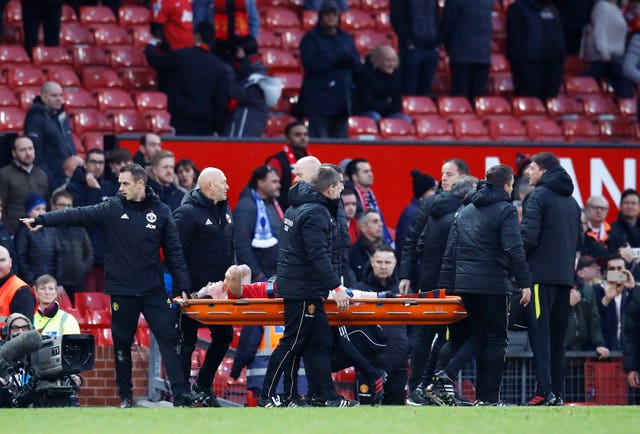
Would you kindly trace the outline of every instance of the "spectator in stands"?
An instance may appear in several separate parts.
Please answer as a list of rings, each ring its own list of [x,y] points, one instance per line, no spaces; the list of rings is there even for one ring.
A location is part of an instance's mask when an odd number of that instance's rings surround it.
[[[612,86],[617,97],[622,98],[630,98],[634,95],[631,83],[623,74],[623,60],[627,38],[627,24],[624,16],[616,0],[600,0],[595,5],[591,13],[591,43],[584,44],[589,48],[594,47],[594,53],[588,52],[584,53],[586,59],[591,62],[584,74],[592,77],[597,81],[604,77]]]
[[[604,259],[608,252],[611,253],[615,252],[619,246],[617,241],[611,237],[611,227],[606,220],[609,207],[609,203],[607,199],[602,196],[592,196],[587,199],[586,206],[588,221],[588,228],[585,233],[585,238],[581,253],[583,256],[587,255],[599,259]]]
[[[50,274],[57,276],[62,267],[61,246],[56,232],[54,228],[43,228],[43,230],[37,233],[31,232],[28,228],[21,226],[16,232],[14,242],[15,240],[20,277],[30,284],[34,284],[38,276],[45,274]],[[25,199],[24,204],[25,213],[30,219],[46,213],[46,202],[38,193],[32,193]]]
[[[16,275],[12,273],[12,258],[6,248],[0,246],[0,317],[0,326],[4,326],[5,318],[14,313],[19,313],[25,316],[31,320],[36,309],[36,298],[33,290],[29,285]]]
[[[640,291],[636,290],[630,295],[625,314],[626,319],[623,325],[623,368],[627,373],[627,380],[629,387],[627,390],[628,405],[636,405],[640,404],[640,303]]]
[[[398,38],[400,61],[400,66],[403,88],[403,95],[430,95],[433,80],[437,67],[439,59],[437,48],[441,41],[438,5],[438,0],[395,0],[390,3],[390,15],[392,27]]]
[[[69,334],[80,334],[80,329],[79,324],[75,317],[71,314],[62,310],[56,300],[58,295],[57,288],[57,282],[55,278],[47,273],[37,278],[35,285],[35,291],[38,303],[38,308],[34,316],[34,327],[41,335],[54,337]]]
[[[559,15],[566,43],[567,55],[576,57],[579,53],[583,30],[585,25],[589,24],[592,6],[595,0],[551,0],[557,10]]]
[[[346,180],[345,187],[353,188],[357,195],[358,208],[358,213],[363,211],[372,210],[378,213],[382,221],[383,227],[383,233],[382,238],[384,243],[393,246],[394,243],[386,224],[382,213],[372,189],[373,181],[374,178],[370,163],[366,160],[362,158],[354,158],[349,163],[345,171]]]
[[[543,100],[557,96],[563,76],[563,66],[566,55],[565,42],[559,17],[550,0],[517,0],[508,7],[506,22],[507,35],[506,39],[507,45],[506,56],[509,62],[512,75],[515,95],[537,97]]]
[[[324,138],[348,138],[348,118],[352,111],[353,74],[361,68],[360,56],[355,46],[353,37],[340,28],[340,12],[335,0],[325,0],[318,14],[318,24],[304,35],[300,44],[300,54],[304,71],[303,82],[300,96],[302,111],[309,121],[309,133],[311,137]]]
[[[276,274],[277,260],[282,227],[283,212],[277,201],[280,189],[279,176],[275,169],[267,165],[263,165],[254,170],[249,181],[247,188],[243,189],[239,200],[233,212],[233,239],[238,263],[246,264],[252,269],[252,281],[263,281]]]
[[[47,82],[41,86],[40,94],[30,106],[25,119],[24,128],[25,135],[31,139],[34,145],[36,162],[48,175],[50,187],[52,190],[65,183],[65,177],[63,169],[63,164],[66,158],[77,153],[71,129],[63,103],[63,91],[61,86],[54,82]]]
[[[1,198],[0,201],[0,246],[4,247],[9,253],[11,257],[15,257],[15,247],[11,233],[9,232],[2,219],[3,207],[3,203]],[[16,272],[17,268],[12,271]]]
[[[65,190],[75,171],[79,166],[83,166],[85,162],[84,162],[83,158],[77,155],[74,155],[69,157],[64,161],[63,166],[63,170],[65,177],[65,182],[52,192],[53,194],[57,191]]]
[[[351,247],[349,253],[349,265],[355,275],[356,281],[361,281],[364,274],[364,269],[369,262],[370,258],[379,246],[383,244],[382,238],[383,230],[383,224],[379,214],[373,210],[367,210],[359,214],[358,219],[358,226],[360,231],[360,235],[357,241]]]
[[[409,204],[403,210],[398,220],[396,227],[396,256],[400,262],[404,244],[404,240],[411,224],[417,212],[421,201],[436,194],[438,183],[434,178],[427,174],[420,172],[417,168],[411,171],[413,196]]]
[[[640,247],[640,194],[635,189],[627,189],[622,192],[620,202],[620,208],[617,219],[611,225],[612,236],[622,241],[622,245],[628,244],[632,247]]]
[[[72,195],[74,204],[77,206],[93,205],[115,195],[117,191],[112,184],[104,179],[105,165],[105,158],[104,151],[94,147],[87,152],[86,162],[82,166],[78,166],[75,170],[72,177],[67,185],[66,190]]]
[[[141,136],[139,149],[133,157],[133,162],[145,168],[146,168],[151,164],[151,160],[156,153],[162,149],[161,139],[158,135],[150,133],[146,133]],[[120,172],[116,171],[114,172],[116,175]]]
[[[348,229],[350,240],[352,244],[356,242],[360,235],[360,231],[358,227],[358,219],[355,217],[357,212],[357,201],[356,194],[354,190],[350,188],[345,188],[341,193],[341,197],[345,214],[348,224]]]
[[[19,224],[18,219],[24,215],[24,201],[30,194],[35,193],[45,197],[49,190],[49,181],[46,173],[39,167],[34,165],[35,155],[33,143],[29,137],[19,136],[14,141],[11,153],[13,158],[12,162],[0,169],[0,198],[4,206],[3,222],[10,233],[15,234]]]
[[[189,159],[182,159],[176,163],[175,167],[175,171],[179,186],[187,191],[189,191],[196,187],[197,183],[197,179],[200,173],[199,169],[193,161]]]
[[[324,0],[304,0],[304,6],[305,10],[316,11],[320,10]],[[348,10],[347,0],[336,0],[336,3],[340,11],[344,12]]]
[[[601,282],[601,272],[596,258],[585,256],[578,261],[576,269],[576,286],[571,289],[570,300],[569,320],[565,340],[566,349],[570,351],[596,351],[600,359],[606,359],[609,355],[609,350],[606,346],[603,336],[601,322],[596,299],[594,295],[593,284]]]
[[[151,166],[148,170],[149,174],[149,179],[148,184],[156,193],[161,201],[169,206],[169,208],[173,211],[179,207],[184,196],[185,192],[182,188],[178,187],[176,183],[174,170],[175,162],[175,158],[173,152],[162,150],[155,154],[151,161]]]
[[[109,154],[107,159],[108,163],[108,169],[105,173],[105,179],[109,182],[113,184],[116,190],[119,185],[117,179],[117,175],[123,166],[132,162],[132,158],[130,153],[127,149],[121,148],[114,148]],[[144,160],[145,160],[140,151],[135,155],[140,154],[140,160],[144,163],[140,165],[145,167]],[[158,146],[160,146],[160,140],[158,136]],[[148,150],[145,145],[144,150]],[[141,144],[140,150],[143,148]]]
[[[366,60],[364,67],[356,76],[356,113],[370,117],[377,122],[384,117],[404,118],[412,124],[413,120],[402,112],[402,98],[400,73],[398,69],[398,57],[393,47],[386,45],[381,45],[372,49]]]
[[[256,0],[234,0],[232,1],[219,1],[214,4],[213,18],[216,30],[215,35],[216,44],[215,42],[216,52],[224,59],[232,59],[235,55],[235,46],[237,38],[243,38],[249,36],[257,39],[260,28],[260,19],[256,4]]]
[[[309,133],[305,124],[301,121],[295,121],[285,126],[285,138],[287,143],[281,151],[267,158],[266,163],[277,171],[280,176],[280,182],[281,186],[278,201],[282,210],[286,210],[289,206],[288,192],[293,183],[295,175],[293,172],[297,161],[308,156],[307,148],[309,144]]]
[[[636,85],[640,84],[640,33],[636,32],[631,36],[623,61],[622,67],[624,76],[634,84]],[[640,108],[640,97],[637,98],[637,107]],[[640,109],[637,112],[637,119],[640,120]]]
[[[40,24],[43,28],[45,46],[58,46],[61,26],[62,10],[62,0],[43,1],[39,0],[21,0],[22,20],[24,36],[24,43],[25,49],[31,58],[33,48],[38,45],[38,41]]]
[[[165,52],[193,46],[193,40],[194,28],[193,23],[192,0],[153,0],[151,21],[150,25],[151,33],[159,42],[159,48]],[[208,24],[213,25],[210,21]]]
[[[451,74],[451,95],[466,97],[473,106],[476,97],[485,96],[491,61],[492,14],[494,1],[490,0],[448,0],[444,7],[442,29],[444,44],[448,55]]]
[[[149,64],[158,70],[166,72],[168,81],[168,110],[171,115],[171,124],[175,129],[177,135],[188,135],[209,136],[223,133],[226,117],[226,110],[229,97],[229,83],[227,70],[228,66],[209,51],[213,41],[214,29],[209,23],[200,23],[197,28],[190,47],[183,48],[164,54],[160,54],[155,46],[148,44],[145,50],[145,55]]]
[[[59,282],[70,299],[73,303],[75,293],[86,291],[86,286],[85,279],[92,268],[94,264],[94,251],[90,237],[86,229],[82,227],[57,227],[52,229],[54,229],[60,245],[60,268],[57,273]],[[61,209],[72,208],[74,205],[73,197],[68,191],[60,191],[52,195],[51,202],[51,210],[54,211]]]
[[[234,39],[233,47],[235,50],[233,59],[231,63],[234,73],[230,80],[231,81],[229,110],[231,111],[225,127],[225,136],[237,138],[246,137],[262,137],[265,130],[269,113],[263,89],[260,83],[264,83],[267,78],[267,70],[260,60],[257,40],[251,35]],[[282,85],[277,83],[280,93]]]

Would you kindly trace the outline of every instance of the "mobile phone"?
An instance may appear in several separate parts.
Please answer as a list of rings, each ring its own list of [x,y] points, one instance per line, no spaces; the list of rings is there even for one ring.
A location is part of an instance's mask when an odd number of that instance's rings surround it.
[[[640,248],[632,248],[631,250],[632,254],[632,258],[635,259],[640,258]]]
[[[610,282],[624,282],[627,280],[627,276],[625,272],[613,270],[609,270],[608,272],[607,270],[607,281]]]

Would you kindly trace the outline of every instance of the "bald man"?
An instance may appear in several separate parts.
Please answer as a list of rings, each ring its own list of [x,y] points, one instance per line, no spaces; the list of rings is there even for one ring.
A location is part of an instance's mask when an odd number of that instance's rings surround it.
[[[225,174],[220,169],[209,167],[203,169],[198,179],[197,188],[190,191],[183,200],[182,205],[173,212],[191,277],[189,292],[196,292],[210,282],[224,280],[226,269],[235,263],[235,255],[232,239],[232,220],[227,198],[229,187]],[[207,351],[204,362],[192,387],[195,392],[207,394],[209,398],[207,404],[216,407],[220,406],[212,390],[212,385],[215,374],[228,349],[233,337],[233,326],[208,326],[211,333],[212,342]],[[198,336],[197,331],[202,324],[184,315],[180,319],[180,352],[185,378],[189,378],[191,367],[191,357],[196,345]]]
[[[12,266],[12,259],[6,247],[0,246],[0,327],[4,326],[6,318],[13,313],[19,313],[25,315],[31,322],[36,309],[36,300],[35,293],[29,285],[11,272]]]
[[[51,191],[55,189],[66,182],[66,178],[63,168],[64,161],[69,157],[76,154],[76,149],[68,119],[64,109],[63,91],[61,86],[54,82],[47,82],[41,86],[40,96],[36,97],[30,107],[25,118],[24,133],[33,141],[36,159],[35,164],[41,167],[48,175]]]
[[[321,164],[320,160],[313,156],[307,156],[298,160],[293,171],[294,177],[294,184],[303,181],[308,183]]]

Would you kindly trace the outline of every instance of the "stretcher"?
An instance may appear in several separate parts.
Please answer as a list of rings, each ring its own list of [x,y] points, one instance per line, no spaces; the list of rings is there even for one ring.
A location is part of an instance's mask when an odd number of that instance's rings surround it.
[[[330,325],[358,325],[443,324],[451,324],[467,316],[460,297],[443,295],[432,298],[420,298],[416,296],[399,298],[371,299],[351,299],[349,309],[340,313],[334,300],[328,299],[324,304]],[[182,313],[206,325],[220,324],[225,325],[284,325],[284,303],[282,298],[265,299],[253,298],[233,300],[195,299],[180,300]]]

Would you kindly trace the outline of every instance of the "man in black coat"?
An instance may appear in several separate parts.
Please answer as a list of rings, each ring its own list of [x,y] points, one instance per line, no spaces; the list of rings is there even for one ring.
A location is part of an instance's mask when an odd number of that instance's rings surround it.
[[[114,344],[116,377],[122,408],[134,407],[135,403],[132,393],[131,371],[132,367],[131,351],[140,313],[144,314],[151,331],[157,340],[173,393],[175,406],[191,404],[191,396],[185,393],[185,382],[177,350],[176,313],[172,308],[164,283],[163,267],[160,256],[160,248],[164,253],[165,263],[174,278],[174,296],[189,287],[190,281],[177,229],[169,208],[161,202],[153,191],[146,185],[147,175],[143,168],[136,164],[127,164],[121,170],[119,176],[120,189],[118,195],[97,205],[59,210],[40,215],[35,218],[20,219],[34,232],[44,226],[100,226],[104,232],[106,243],[105,280],[105,294],[110,295],[112,318],[111,325]]]
[[[508,340],[507,325],[510,298],[513,288],[512,275],[515,279],[517,287],[522,289],[521,305],[529,304],[531,281],[519,226],[517,211],[510,198],[513,187],[513,170],[506,165],[495,165],[487,171],[485,181],[479,183],[477,190],[470,198],[471,203],[457,212],[447,240],[447,255],[455,259],[455,292],[462,297],[471,328],[471,335],[443,371],[439,371],[434,378],[434,394],[453,399],[453,380],[465,363],[477,356],[479,366],[476,387],[476,397],[479,404],[490,405],[498,403],[501,382]]]
[[[232,220],[227,198],[229,188],[225,174],[217,168],[207,167],[200,174],[198,180],[198,188],[191,190],[185,197],[181,206],[174,211],[174,216],[187,262],[191,279],[190,285],[184,288],[192,292],[199,290],[210,282],[224,280],[226,269],[236,263],[232,234]],[[233,338],[233,327],[226,325],[208,325],[212,340],[193,387],[195,392],[204,392],[209,396],[208,405],[216,407],[220,406],[212,390],[212,385],[215,374],[226,353]],[[203,324],[182,314],[179,321],[180,331],[180,353],[185,380],[190,378],[191,358],[198,339],[198,329]]]
[[[626,309],[626,315],[622,330],[623,348],[623,368],[627,373],[627,380],[629,385],[627,397],[628,396],[628,405],[640,405],[640,307],[640,292],[637,288],[631,294]]]
[[[194,37],[196,46],[188,48],[183,48],[164,54],[160,54],[154,45],[147,45],[145,55],[150,65],[168,75],[168,110],[171,115],[171,125],[176,129],[176,135],[211,135],[215,133],[222,134],[225,126],[227,104],[229,97],[229,71],[224,63],[209,51],[215,33],[213,27],[210,23],[199,23]]]
[[[573,285],[576,253],[581,247],[584,235],[580,219],[581,211],[573,196],[573,184],[571,178],[561,166],[557,157],[550,152],[542,152],[533,156],[528,171],[529,181],[535,188],[526,196],[523,206],[523,214],[521,230],[533,283],[533,294],[536,302],[529,305],[527,310],[529,338],[533,352],[536,371],[537,390],[529,405],[552,405],[561,403],[563,399],[565,360],[564,339],[568,320],[570,291]]]
[[[300,182],[289,191],[292,207],[285,212],[283,237],[281,241],[277,271],[278,277],[278,293],[284,300],[285,332],[270,359],[258,404],[262,407],[282,406],[275,393],[280,376],[285,372],[289,375],[297,357],[304,354],[306,374],[314,379],[317,395],[329,407],[347,407],[358,406],[357,402],[349,401],[337,394],[331,376],[331,332],[322,299],[327,298],[331,290],[340,311],[348,309],[349,299],[340,281],[339,272],[341,265],[341,244],[340,229],[336,220],[342,185],[339,173],[327,165],[319,167],[309,183]]]

